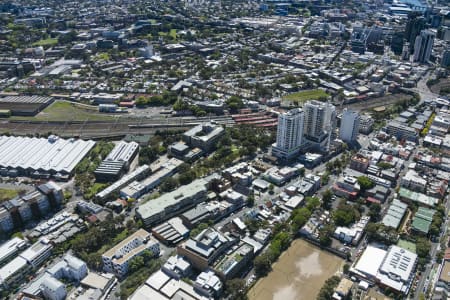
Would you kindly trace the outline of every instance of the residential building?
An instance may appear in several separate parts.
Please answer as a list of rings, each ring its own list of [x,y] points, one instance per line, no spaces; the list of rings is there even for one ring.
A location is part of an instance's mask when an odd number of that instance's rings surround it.
[[[433,207],[439,203],[439,198],[432,197],[424,194],[412,191],[403,187],[401,187],[398,192],[398,195],[400,199],[406,202],[415,202],[418,204],[422,204],[427,206],[428,207]]]
[[[158,186],[164,179],[173,175],[177,172],[178,168],[184,161],[175,158],[171,158],[162,164],[158,170],[149,176],[144,179],[140,181],[134,181],[129,184],[120,190],[120,196],[126,198],[134,198],[136,199],[147,193]]]
[[[390,121],[387,127],[387,133],[394,136],[398,139],[405,139],[411,141],[416,142],[418,138],[418,134],[416,130],[404,124],[400,123],[396,121]]]
[[[213,271],[209,270],[208,270],[199,274],[193,284],[194,288],[195,289],[202,294],[208,297],[218,298],[220,295],[222,288],[222,283],[219,278],[215,275]]]
[[[433,217],[436,212],[435,210],[426,208],[424,207],[419,207],[419,208],[415,214],[411,224],[411,228],[412,232],[416,234],[427,235],[430,229],[433,219]]]
[[[427,180],[422,177],[414,170],[410,169],[406,173],[400,180],[400,185],[413,191],[420,192],[425,192],[427,187]]]
[[[354,283],[353,281],[344,277],[345,278],[342,278],[340,282],[336,288],[333,294],[333,300],[338,300],[345,299],[349,296]]]
[[[41,297],[55,299],[65,299],[66,290],[65,283],[69,281],[77,284],[84,278],[87,276],[88,272],[87,266],[85,262],[71,255],[66,254],[63,259],[57,262],[31,281],[23,290],[23,293],[29,296]]]
[[[354,170],[358,171],[362,173],[365,173],[369,166],[370,161],[369,160],[368,158],[363,155],[359,153],[358,153],[351,157],[350,164],[350,168]]]
[[[0,285],[7,288],[21,282],[25,279],[25,275],[29,274],[32,270],[36,270],[38,268],[50,257],[53,246],[45,239],[41,238],[35,243],[30,247],[21,253],[15,258],[0,269]]]
[[[343,197],[350,200],[356,199],[357,196],[359,192],[360,188],[356,178],[348,176],[346,176],[338,179],[334,184],[332,188],[333,192],[338,196]]]
[[[418,13],[411,13],[408,17],[407,24],[406,22],[404,37],[409,44],[410,46],[410,53],[414,53],[415,44],[416,38],[425,27],[426,26],[426,22],[425,18]]]
[[[136,214],[143,222],[146,227],[149,227],[162,222],[193,207],[197,204],[206,200],[207,196],[207,182],[203,179],[198,179],[187,185],[179,187],[178,189],[172,192],[164,194],[160,197],[147,202],[139,206],[136,210]]]
[[[161,268],[161,269],[164,273],[168,274],[174,278],[180,279],[186,277],[190,275],[192,271],[191,266],[188,261],[181,256],[176,255],[168,258],[167,260]]]
[[[304,137],[311,146],[320,150],[324,150],[329,148],[332,131],[333,133],[335,126],[336,110],[334,106],[327,102],[321,102],[316,100],[312,100],[305,103],[303,107],[304,113],[305,114],[303,131]]]
[[[44,281],[42,282],[41,286],[42,292],[45,298],[45,299],[54,300],[62,300],[66,298],[67,293],[64,284],[60,281],[55,278],[51,277],[46,277]]]
[[[145,250],[149,250],[154,256],[158,256],[160,251],[159,243],[151,237],[150,233],[142,229],[140,229],[106,252],[102,255],[103,269],[107,272],[113,273],[120,278],[122,278],[128,273],[128,264],[131,259],[142,254]]]
[[[213,149],[220,138],[225,132],[224,127],[210,123],[205,123],[194,127],[183,134],[183,140],[192,147],[197,147],[205,151],[209,151]]]
[[[447,299],[450,294],[450,261],[448,260],[444,260],[440,269],[440,272],[439,277],[436,283],[435,289],[433,295],[433,299],[437,300],[438,299]]]
[[[2,266],[9,262],[12,258],[16,257],[18,253],[22,250],[27,246],[27,242],[18,237],[14,237],[0,245],[0,266]]]
[[[360,117],[358,112],[349,110],[348,109],[344,109],[341,120],[339,135],[341,140],[348,143],[352,143],[356,141],[358,136],[359,131]]]
[[[334,237],[342,242],[354,245],[357,245],[361,239],[364,233],[365,228],[368,223],[370,219],[371,218],[367,216],[363,216],[358,222],[354,224],[350,227],[346,227],[338,226],[335,231],[334,233]]]
[[[245,243],[241,243],[239,247],[230,253],[228,253],[225,255],[215,263],[213,269],[222,280],[226,280],[231,279],[237,276],[250,264],[253,257],[254,249],[253,247]]]
[[[394,199],[388,209],[385,215],[382,220],[382,223],[386,226],[393,227],[391,228],[397,229],[403,220],[405,214],[408,206],[404,203],[398,200],[399,199]]]
[[[209,228],[204,230],[196,236],[189,239],[177,247],[177,253],[180,255],[185,257],[192,265],[196,269],[203,271],[207,270],[215,261],[219,257],[228,250],[237,242],[236,240],[219,232],[212,228]]]
[[[51,181],[50,181],[45,184],[39,185],[36,190],[28,193],[22,196],[18,196],[10,200],[2,202],[0,205],[0,229],[5,232],[9,232],[18,227],[25,225],[33,219],[39,219],[48,214],[52,210],[58,209],[60,206],[64,197],[61,187]]]
[[[201,273],[198,282],[194,282],[191,284],[181,279],[189,274],[190,274],[190,266],[191,267],[187,261],[180,257],[173,258],[171,257],[165,265],[158,271],[152,274],[142,286],[136,290],[129,300],[146,300],[150,299],[167,300],[173,299],[206,300],[210,300],[217,299],[222,288],[222,284],[218,278],[213,272],[206,274]],[[209,296],[212,291],[213,296]]]
[[[151,171],[151,169],[148,165],[144,164],[145,165],[140,166],[137,168],[132,172],[128,174],[123,176],[122,178],[115,182],[111,185],[98,193],[94,196],[98,199],[104,199],[109,197],[115,192],[116,192],[127,185],[133,181],[142,179],[146,177]]]
[[[80,286],[71,294],[70,293],[69,299],[74,299],[70,297],[73,295],[82,299],[86,299],[101,300],[103,295],[117,282],[117,280],[114,275],[107,273],[98,273],[91,271],[83,279]],[[85,296],[85,298],[81,297]]]
[[[3,288],[7,288],[14,285],[19,284],[23,281],[24,277],[32,271],[31,265],[27,263],[25,259],[19,256],[15,258],[0,269],[0,284]]]
[[[292,158],[298,154],[303,142],[303,137],[304,115],[303,111],[299,108],[296,108],[278,116],[277,139],[276,144],[272,146],[272,154],[278,158],[287,160]]]
[[[37,268],[41,265],[50,257],[52,252],[53,246],[47,239],[41,238],[29,248],[20,254],[19,256],[27,261],[33,268]]]
[[[430,60],[430,58],[433,46],[435,34],[430,30],[422,30],[415,40],[413,60],[417,62],[426,63]]]

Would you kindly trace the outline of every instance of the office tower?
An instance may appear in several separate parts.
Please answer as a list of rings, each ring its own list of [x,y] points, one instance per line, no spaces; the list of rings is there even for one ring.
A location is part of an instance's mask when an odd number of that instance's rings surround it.
[[[351,38],[351,48],[352,52],[358,53],[360,54],[364,54],[367,48],[367,41],[370,30],[371,29],[360,27],[358,27],[353,30]]]
[[[410,45],[410,53],[414,53],[415,46],[415,42],[416,38],[420,33],[424,28],[425,30],[426,21],[424,17],[423,18],[420,12],[413,12],[408,15],[408,20],[405,29],[405,38]]]
[[[400,31],[396,31],[398,32],[394,32],[391,39],[391,49],[394,53],[394,54],[398,55],[402,54],[403,49],[404,45],[404,33]],[[408,50],[409,52],[409,47]]]
[[[431,31],[429,30],[423,30],[420,34],[415,40],[414,53],[413,59],[416,61],[424,63],[428,62],[430,58],[433,46],[435,34]]]
[[[340,139],[344,141],[344,142],[351,143],[356,141],[357,139],[358,134],[359,130],[360,118],[359,114],[357,112],[346,109],[344,109],[341,120],[340,130],[339,133]]]
[[[450,50],[445,50],[443,53],[441,61],[441,66],[445,68],[450,66]]]
[[[410,56],[409,48],[409,44],[407,41],[403,46],[402,54],[401,55],[401,59],[404,60],[409,60]]]
[[[272,155],[282,159],[289,159],[297,155],[299,151],[303,141],[302,140],[304,121],[304,112],[300,108],[296,108],[289,111],[283,114],[280,114],[278,118],[277,137],[276,144],[272,148]]]
[[[330,141],[332,133],[335,127],[336,115],[336,110],[334,106],[330,103],[322,102],[316,100],[313,100],[306,102],[303,108],[305,113],[304,131],[304,138],[311,144],[316,148],[319,148],[319,150],[325,150],[329,148]]]

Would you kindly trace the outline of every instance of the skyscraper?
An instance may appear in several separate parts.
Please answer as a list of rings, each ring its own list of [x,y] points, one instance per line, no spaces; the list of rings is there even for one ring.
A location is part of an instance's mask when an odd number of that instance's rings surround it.
[[[329,142],[332,133],[335,127],[336,113],[335,106],[330,103],[317,101],[318,100],[313,100],[306,102],[303,108],[305,112],[304,133],[304,138],[311,144],[316,148],[319,148],[319,150],[326,150],[329,146]]]
[[[432,31],[428,30],[421,30],[419,37],[418,35],[415,41],[414,52],[413,60],[416,61],[424,63],[428,62],[430,58],[433,46],[435,34]]]
[[[441,61],[441,66],[444,67],[449,67],[450,65],[450,50],[445,50],[443,53]]]
[[[303,142],[304,113],[302,109],[297,108],[289,111],[283,114],[280,114],[278,118],[277,137],[276,144],[272,148],[272,155],[282,159],[289,159],[293,157],[298,154]]]
[[[395,53],[393,54],[399,55],[402,53],[404,44],[404,32],[402,31],[397,31],[393,33],[391,41],[391,50]],[[408,50],[409,52],[409,47]]]
[[[410,45],[410,53],[414,53],[415,46],[415,42],[416,38],[425,27],[426,21],[425,19],[420,12],[413,12],[408,15],[408,20],[405,29],[405,33],[404,37],[406,40]]]
[[[350,143],[356,141],[358,135],[359,129],[360,117],[358,113],[357,112],[346,109],[344,109],[341,120],[340,130],[339,133],[340,139],[344,141],[345,142]]]

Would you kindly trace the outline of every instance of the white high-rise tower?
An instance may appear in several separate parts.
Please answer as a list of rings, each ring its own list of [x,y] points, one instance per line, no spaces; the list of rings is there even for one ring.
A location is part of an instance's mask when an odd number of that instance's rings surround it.
[[[293,157],[298,154],[303,142],[303,138],[304,114],[300,108],[296,108],[289,111],[283,114],[280,114],[278,118],[277,137],[276,144],[273,145],[272,150],[272,154],[277,157],[283,159],[289,159]]]
[[[416,38],[414,48],[414,53],[413,58],[415,62],[417,61],[419,62],[426,63],[429,61],[431,54],[433,46],[435,34],[432,31],[428,30],[422,30],[418,36]]]
[[[313,146],[321,150],[325,150],[329,147],[330,139],[332,133],[335,127],[335,123],[336,111],[335,106],[330,103],[317,101],[318,100],[312,100],[307,102],[306,102],[303,108],[305,112],[304,133],[304,138]]]
[[[344,109],[341,120],[340,130],[339,133],[340,139],[344,141],[345,142],[350,143],[356,141],[358,135],[359,129],[360,117],[358,113],[357,112],[346,109]]]

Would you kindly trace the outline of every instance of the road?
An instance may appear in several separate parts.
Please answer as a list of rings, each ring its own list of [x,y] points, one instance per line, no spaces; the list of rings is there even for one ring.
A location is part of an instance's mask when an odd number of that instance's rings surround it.
[[[440,237],[439,242],[432,242],[431,247],[430,254],[431,262],[427,264],[425,270],[422,275],[417,285],[416,292],[414,296],[414,300],[418,300],[421,293],[424,293],[427,297],[426,293],[428,289],[429,285],[431,281],[430,275],[431,271],[434,267],[436,254],[440,248],[440,244],[443,240],[445,238],[445,234],[444,234],[447,229],[448,223],[448,219],[447,217],[450,210],[450,204],[449,197],[447,195],[445,205],[445,215],[446,219],[441,228],[442,233]]]
[[[432,75],[431,71],[429,71],[417,82],[417,87],[410,89],[411,90],[415,92],[419,93],[421,99],[420,103],[421,103],[425,100],[437,98],[439,97],[439,95],[434,93],[430,90],[426,84],[426,83],[432,76]]]

